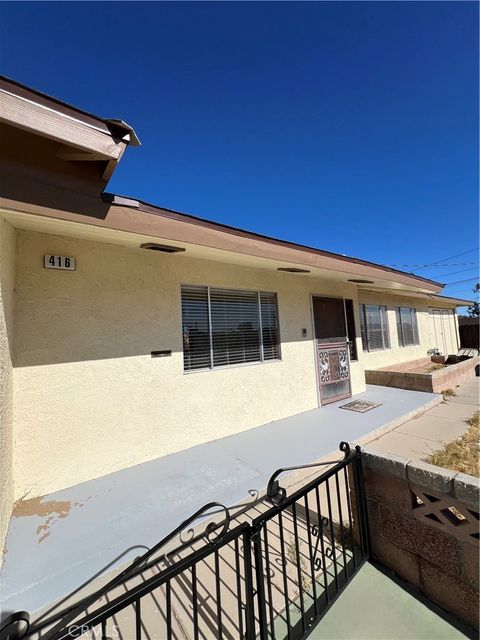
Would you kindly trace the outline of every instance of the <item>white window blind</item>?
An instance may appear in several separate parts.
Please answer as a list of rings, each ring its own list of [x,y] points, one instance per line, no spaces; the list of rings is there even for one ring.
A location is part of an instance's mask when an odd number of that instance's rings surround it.
[[[415,308],[396,308],[398,341],[400,346],[405,346],[418,345],[419,341],[418,328],[416,312]]]
[[[182,316],[184,359],[184,370],[212,368],[280,358],[277,300],[275,293],[190,286],[182,286]]]
[[[210,367],[211,362],[210,347],[210,333],[208,303],[208,292],[206,287],[195,287],[182,287],[182,326],[183,336],[184,366],[185,370],[192,370]]]
[[[275,293],[260,292],[260,309],[262,333],[263,360],[280,359],[279,329],[278,320],[277,297]]]
[[[363,349],[367,351],[383,350],[390,348],[390,343],[388,325],[387,311],[386,306],[360,304],[360,315],[361,333]]]
[[[256,361],[260,360],[260,337],[259,333],[260,321],[259,316],[258,293],[250,291],[238,291],[223,289],[210,289],[211,326],[212,330],[213,366],[222,366]]]

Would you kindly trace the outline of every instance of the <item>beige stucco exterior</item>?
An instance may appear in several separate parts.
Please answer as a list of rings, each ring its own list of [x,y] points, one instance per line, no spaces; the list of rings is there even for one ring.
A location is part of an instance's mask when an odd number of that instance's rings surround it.
[[[12,461],[12,447],[13,377],[12,372],[15,293],[16,231],[4,220],[0,218],[0,497],[0,566],[3,558],[3,544],[6,534],[14,497]]]
[[[305,278],[199,260],[34,233],[20,231],[18,269],[18,313],[15,382],[15,414],[16,436],[15,459],[16,495],[44,493],[255,426],[318,406],[310,302],[310,293],[338,294],[338,287]],[[180,287],[182,283],[219,285],[228,287],[270,290],[278,292],[282,361],[184,374],[180,314]],[[49,271],[43,268],[44,253],[76,256],[76,272]],[[172,349],[172,357],[151,359],[151,350]],[[354,392],[362,391],[364,384],[360,371],[353,374]],[[344,286],[344,295],[354,296],[355,288]],[[308,338],[302,338],[302,328],[308,328]]]
[[[364,391],[364,369],[419,357],[431,346],[428,341],[428,312],[418,300],[407,303],[418,308],[421,345],[404,349],[397,346],[394,306],[406,303],[402,297],[388,299],[392,348],[384,352],[362,353],[358,317],[358,302],[376,302],[376,294],[358,293],[355,285],[193,258],[186,255],[166,255],[123,246],[21,230],[18,234],[16,343],[14,377],[14,417],[15,439],[14,462],[15,496],[43,494],[319,406],[311,309],[311,295],[352,298],[357,315],[357,349],[360,361],[351,363],[352,393]],[[193,373],[183,373],[180,284],[197,284],[274,291],[278,294],[282,360]],[[74,255],[78,266],[74,273],[43,269],[43,254]],[[172,357],[152,359],[150,351],[172,349]],[[380,295],[380,303],[386,304],[385,295]],[[307,337],[302,337],[302,328],[307,328]]]
[[[438,346],[432,337],[431,326],[430,309],[436,307],[446,307],[440,303],[427,301],[422,302],[417,299],[406,296],[388,296],[371,292],[359,291],[358,304],[375,304],[387,306],[390,341],[390,349],[362,353],[362,364],[364,369],[374,369],[423,357],[429,349]],[[414,307],[416,311],[420,345],[404,347],[399,345],[396,318],[396,307]],[[451,317],[451,328],[452,336],[456,340],[451,343],[455,348],[455,353],[459,348],[456,327],[456,315],[454,312]]]

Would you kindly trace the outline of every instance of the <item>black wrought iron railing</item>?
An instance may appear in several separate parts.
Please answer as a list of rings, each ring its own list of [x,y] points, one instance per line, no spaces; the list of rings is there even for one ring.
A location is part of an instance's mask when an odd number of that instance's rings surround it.
[[[19,612],[3,623],[2,638],[15,639],[69,640],[80,636],[97,640],[173,640],[189,638],[193,640],[228,639],[281,639],[296,640],[306,635],[332,604],[368,556],[368,530],[362,480],[360,449],[351,451],[347,443],[340,444],[344,459],[276,470],[272,476],[264,499],[256,501],[240,514],[232,515],[232,510],[217,503],[210,503],[195,513],[161,541],[94,592],[57,614],[31,623],[27,612]],[[293,486],[290,475],[290,492],[280,486],[279,475],[294,471],[303,473]],[[315,467],[327,467],[323,473],[305,479],[305,474]],[[189,539],[179,544],[172,544],[186,532]],[[200,518],[204,519],[200,529],[193,526]]]

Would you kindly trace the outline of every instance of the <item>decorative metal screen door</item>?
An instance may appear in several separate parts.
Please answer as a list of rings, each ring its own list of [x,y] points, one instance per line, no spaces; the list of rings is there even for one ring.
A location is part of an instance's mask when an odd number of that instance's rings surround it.
[[[340,299],[313,297],[313,308],[316,352],[321,403],[323,405],[351,396],[349,351],[345,315],[344,301]]]

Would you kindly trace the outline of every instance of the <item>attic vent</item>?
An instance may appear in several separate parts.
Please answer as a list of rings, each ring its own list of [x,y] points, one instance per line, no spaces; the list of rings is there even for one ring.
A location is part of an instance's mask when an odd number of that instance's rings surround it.
[[[177,247],[168,245],[164,245],[155,243],[145,243],[140,245],[140,248],[145,249],[167,253],[171,253],[184,252],[186,248]]]
[[[293,273],[310,273],[310,270],[303,269],[299,268],[287,267],[277,268],[278,271]]]
[[[360,284],[374,284],[374,282],[369,280],[363,279],[349,279],[348,282]]]

